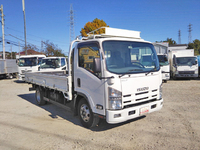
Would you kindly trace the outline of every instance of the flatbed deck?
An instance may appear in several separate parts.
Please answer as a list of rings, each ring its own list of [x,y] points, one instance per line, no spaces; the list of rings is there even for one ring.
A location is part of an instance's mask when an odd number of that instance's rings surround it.
[[[56,90],[64,92],[68,92],[68,73],[67,75],[66,71],[59,71],[55,72],[27,72],[25,76],[25,81],[32,84],[35,84],[52,89],[56,89]]]

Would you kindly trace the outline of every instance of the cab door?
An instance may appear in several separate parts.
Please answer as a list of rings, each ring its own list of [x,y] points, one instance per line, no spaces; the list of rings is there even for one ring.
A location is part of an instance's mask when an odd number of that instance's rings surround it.
[[[97,42],[85,42],[83,43],[79,43],[76,50],[75,55],[75,62],[78,62],[74,66],[74,85],[75,91],[79,94],[84,96],[87,100],[93,112],[98,114],[105,115],[105,107],[104,88],[104,82],[105,81],[101,80],[102,69],[100,73],[94,73],[93,68],[93,59],[96,58],[101,58],[99,48],[99,43]]]

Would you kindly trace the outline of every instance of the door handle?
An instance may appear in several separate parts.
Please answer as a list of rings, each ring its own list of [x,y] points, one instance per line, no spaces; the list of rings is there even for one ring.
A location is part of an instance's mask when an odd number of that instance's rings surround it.
[[[81,82],[80,78],[77,78],[77,86],[80,87],[81,87]]]

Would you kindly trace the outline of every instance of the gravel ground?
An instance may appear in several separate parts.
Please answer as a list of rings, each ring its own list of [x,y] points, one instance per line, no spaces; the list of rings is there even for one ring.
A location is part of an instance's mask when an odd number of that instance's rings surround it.
[[[164,106],[162,110],[134,120],[123,123],[113,125],[107,124],[104,120],[99,126],[92,129],[85,129],[80,123],[78,117],[74,116],[72,112],[69,112],[54,105],[50,104],[40,107],[36,105],[34,91],[31,92],[27,90],[31,85],[25,84],[27,83],[18,82],[14,79],[10,80],[0,80],[0,150],[53,150],[69,150],[73,149],[80,150],[89,150],[100,149],[104,150],[108,149],[117,150],[173,150],[200,150],[200,80],[185,80],[169,81],[163,84],[163,90]]]

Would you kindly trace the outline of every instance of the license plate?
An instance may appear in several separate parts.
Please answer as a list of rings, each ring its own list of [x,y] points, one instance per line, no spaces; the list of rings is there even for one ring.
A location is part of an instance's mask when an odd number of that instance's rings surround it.
[[[144,107],[140,108],[140,115],[143,115],[148,113],[149,111],[149,106]]]

